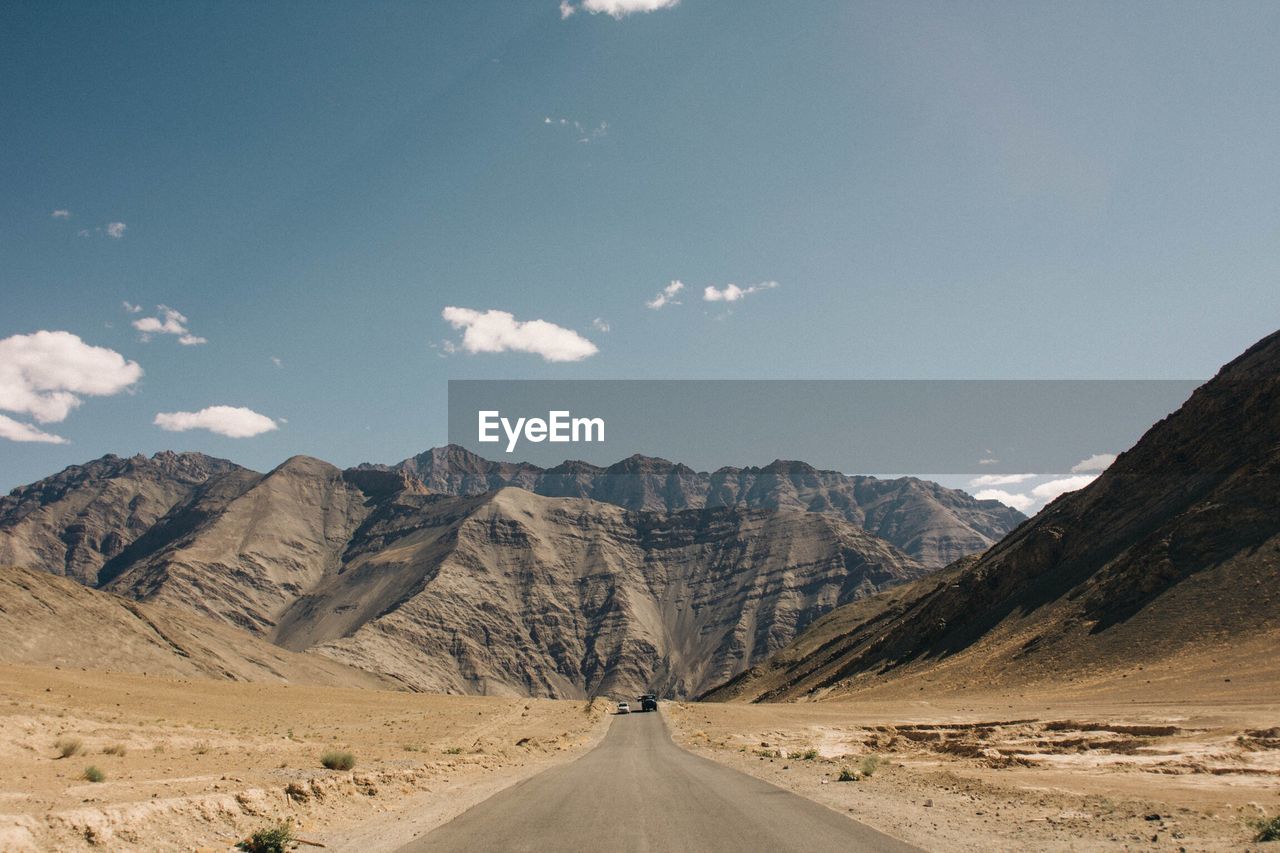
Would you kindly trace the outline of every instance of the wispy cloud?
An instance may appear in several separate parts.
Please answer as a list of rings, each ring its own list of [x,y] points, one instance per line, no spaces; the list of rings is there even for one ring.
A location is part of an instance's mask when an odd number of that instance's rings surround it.
[[[974,497],[979,500],[995,500],[1024,513],[1035,504],[1036,500],[1028,495],[993,488],[981,490],[975,493]]]
[[[127,227],[125,222],[111,222],[104,226],[104,230],[107,236],[114,239],[120,239],[124,237]]]
[[[592,322],[592,326],[599,331],[603,333],[607,333],[611,331],[611,325],[601,317],[595,317]]]
[[[1074,491],[1087,486],[1096,479],[1098,475],[1079,475],[1052,480],[1034,487],[1031,491],[1032,496],[1046,503],[1067,492]]]
[[[576,7],[568,0],[561,0],[559,8],[562,19],[568,18],[579,10],[595,14],[604,13],[616,19],[620,19],[630,14],[651,12],[676,6],[680,0],[582,0]]]
[[[1023,473],[1021,474],[986,475],[979,476],[969,481],[970,487],[984,487],[1020,484],[1036,477],[1035,473]]]
[[[0,415],[0,438],[6,439],[17,442],[29,442],[59,444],[69,443],[66,438],[39,429],[31,425],[17,421],[4,415]]]
[[[279,357],[275,356],[271,356],[270,359],[271,362],[276,368],[281,369],[283,368],[283,362]]]
[[[29,416],[39,423],[55,423],[63,421],[81,402],[82,396],[108,396],[124,391],[136,383],[143,374],[142,368],[113,350],[89,345],[72,333],[63,331],[40,331],[30,335],[16,335],[0,340],[0,409]],[[39,441],[59,444],[65,440],[6,417],[6,423],[0,436],[17,441]]]
[[[141,305],[131,303],[126,300],[122,301],[122,306],[127,313],[136,314],[141,313],[143,309]]]
[[[776,281],[768,281],[743,288],[731,283],[719,289],[714,286],[708,286],[704,289],[703,296],[704,301],[711,302],[732,302],[739,301],[752,294],[766,290],[773,289],[779,286]]]
[[[1079,462],[1071,468],[1071,473],[1078,474],[1092,472],[1101,472],[1110,466],[1117,458],[1115,454],[1103,453],[1101,454],[1095,454]]]
[[[180,344],[185,346],[200,345],[209,342],[206,338],[192,334],[187,327],[188,318],[179,311],[164,305],[157,305],[159,316],[141,318],[132,322],[132,326],[141,333],[140,337],[143,342],[149,341],[154,334],[176,335]],[[125,306],[131,313],[136,313],[126,301]]]
[[[235,407],[223,405],[217,405],[204,408],[196,412],[182,412],[158,413],[152,422],[165,431],[178,432],[201,429],[232,438],[247,438],[278,429],[277,423],[270,418],[245,407]]]
[[[57,219],[69,219],[72,215],[70,211],[66,209],[54,209],[51,213],[51,217]]]
[[[443,309],[441,317],[454,328],[464,332],[460,343],[446,342],[445,352],[464,351],[470,353],[524,352],[537,355],[549,362],[570,362],[582,360],[598,352],[598,346],[576,332],[543,320],[518,321],[510,312],[498,310],[479,311],[460,307],[448,306]]]
[[[684,289],[685,285],[679,280],[672,280],[663,290],[652,299],[646,302],[647,307],[654,310],[658,310],[669,304],[682,304],[675,297]]]
[[[601,121],[593,126],[584,125],[581,121],[563,117],[555,118],[546,115],[543,120],[544,125],[559,128],[563,128],[574,133],[579,143],[589,143],[602,138],[608,134],[609,125],[607,121]]]

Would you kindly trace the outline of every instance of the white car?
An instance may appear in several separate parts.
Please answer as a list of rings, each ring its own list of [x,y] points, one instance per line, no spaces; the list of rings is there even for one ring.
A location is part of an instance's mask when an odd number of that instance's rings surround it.
[[[618,703],[617,710],[617,714],[630,714],[630,707],[628,702],[623,701]]]

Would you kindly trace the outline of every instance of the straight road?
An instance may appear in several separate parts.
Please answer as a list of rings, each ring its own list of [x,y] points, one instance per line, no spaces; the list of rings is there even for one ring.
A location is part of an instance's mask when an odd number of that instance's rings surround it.
[[[671,741],[660,712],[616,716],[603,742],[581,759],[542,773],[501,792],[401,849],[400,853],[439,853],[443,851],[599,851],[743,853],[747,851],[878,851],[901,853],[917,849],[820,805],[765,782],[687,752]]]

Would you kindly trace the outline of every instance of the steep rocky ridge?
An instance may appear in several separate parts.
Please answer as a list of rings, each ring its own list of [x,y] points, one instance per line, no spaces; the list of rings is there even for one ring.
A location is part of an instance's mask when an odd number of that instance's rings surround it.
[[[843,603],[924,574],[926,569],[852,523],[828,515],[720,508],[667,514],[628,511],[614,505],[579,499],[550,499],[512,488],[452,501],[417,497],[425,510],[390,514],[365,532],[391,544],[352,557],[342,575],[329,581],[320,596],[299,602],[307,618],[287,614],[280,626],[297,625],[306,632],[303,642],[280,638],[290,648],[318,642],[317,650],[358,666],[376,660],[378,668],[419,689],[568,696],[635,693],[646,688],[679,697],[699,692],[782,647],[817,616]],[[386,612],[351,631],[338,614],[381,608]],[[314,633],[324,608],[333,612],[333,640]]]
[[[777,460],[762,468],[722,468],[708,474],[662,459],[636,455],[604,468],[573,460],[546,470],[524,463],[491,462],[454,445],[426,451],[393,467],[417,476],[433,491],[457,495],[472,495],[512,485],[549,497],[587,498],[638,510],[673,512],[691,508],[738,507],[834,513],[869,530],[927,566],[940,567],[957,558],[984,550],[1022,521],[1024,515],[996,501],[980,501],[964,492],[914,478],[882,479],[818,470],[803,462]]]
[[[128,597],[183,606],[261,634],[269,634],[281,609],[341,567],[343,551],[377,499],[396,492],[385,485],[404,484],[397,474],[366,472],[351,476],[321,460],[297,455],[266,475],[253,478],[220,478],[156,524],[154,550],[136,557],[127,567],[114,567],[106,589]],[[375,493],[371,496],[361,489],[359,483]]]
[[[246,470],[228,461],[194,453],[161,452],[150,458],[141,455],[128,458],[109,455],[82,465],[71,466],[60,473],[0,497],[0,564],[33,566],[95,586],[102,566],[153,527],[156,521],[212,477]]]
[[[1224,368],[1085,489],[1062,496],[988,552],[940,574],[831,615],[772,662],[712,693],[716,698],[783,699],[844,692],[913,678],[933,685],[1002,684],[1081,677],[1171,657],[1207,644],[1251,641],[1280,629],[1280,352],[1280,332],[1262,340]]]

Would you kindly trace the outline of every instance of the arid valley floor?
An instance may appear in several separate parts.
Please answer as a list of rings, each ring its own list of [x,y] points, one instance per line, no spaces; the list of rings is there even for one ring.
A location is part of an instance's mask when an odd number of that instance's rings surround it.
[[[1131,673],[1001,695],[907,682],[838,701],[781,704],[663,703],[663,713],[676,741],[691,751],[796,792],[924,849],[975,850],[1167,849],[1236,850],[1250,847],[1251,821],[1280,810],[1280,709],[1272,644],[1218,651]],[[302,838],[339,850],[395,850],[496,792],[555,764],[576,759],[598,743],[613,719],[608,703],[436,695],[357,689],[234,683],[40,667],[0,666],[0,748],[6,768],[0,788],[0,849],[225,850],[253,830],[283,818],[293,820]],[[354,770],[326,770],[319,759],[335,748],[357,757]],[[82,778],[90,764],[106,773],[100,784]],[[846,767],[858,780],[837,782]]]

